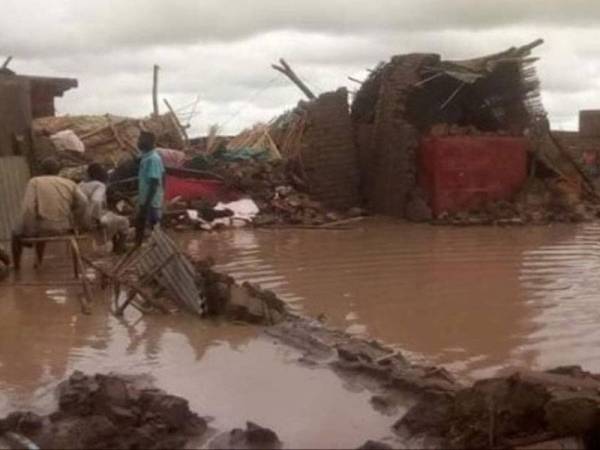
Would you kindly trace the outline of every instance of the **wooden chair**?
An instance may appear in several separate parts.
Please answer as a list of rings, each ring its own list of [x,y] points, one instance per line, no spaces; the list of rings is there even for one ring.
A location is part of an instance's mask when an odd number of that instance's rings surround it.
[[[48,243],[62,242],[66,244],[67,250],[71,255],[74,278],[80,282],[83,290],[83,294],[80,298],[83,314],[91,314],[90,305],[92,298],[90,285],[85,273],[85,264],[80,251],[79,242],[90,240],[91,236],[87,235],[67,234],[68,235],[36,237],[24,237],[20,238],[21,244],[30,245],[36,249],[36,267],[41,267],[43,251],[41,253],[37,250],[39,245],[45,246]]]

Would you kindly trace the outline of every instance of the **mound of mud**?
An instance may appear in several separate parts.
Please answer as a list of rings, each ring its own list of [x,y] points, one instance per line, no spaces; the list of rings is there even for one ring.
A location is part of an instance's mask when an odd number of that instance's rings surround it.
[[[402,433],[438,437],[443,448],[525,448],[529,445],[543,443],[550,449],[550,441],[569,438],[569,448],[597,448],[600,431],[600,376],[585,372],[578,367],[564,367],[545,372],[516,372],[508,376],[479,380],[471,387],[460,390],[454,395],[430,397],[422,400],[395,424],[395,429]]]
[[[139,377],[128,377],[98,374],[91,377],[77,371],[57,388],[59,410],[43,417],[31,412],[15,412],[0,420],[0,447],[5,448],[84,449],[173,449],[188,448],[207,438],[210,433],[206,420],[190,410],[188,401],[150,386]],[[235,429],[218,436],[208,444],[209,448],[280,448],[282,444],[275,432],[249,421],[245,430]]]
[[[203,436],[207,429],[206,421],[190,410],[187,400],[153,388],[138,388],[133,381],[112,375],[103,375],[87,376],[80,372],[76,372],[58,387],[59,410],[47,416],[41,416],[28,412],[15,412],[0,421],[0,430],[5,433],[10,432],[26,437],[41,448],[60,448],[65,449],[86,448],[95,449],[118,448],[123,449],[146,448],[183,448],[191,437]]]

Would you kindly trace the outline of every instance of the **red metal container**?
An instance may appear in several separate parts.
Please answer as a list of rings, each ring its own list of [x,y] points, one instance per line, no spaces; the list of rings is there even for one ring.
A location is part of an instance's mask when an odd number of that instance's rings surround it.
[[[165,196],[166,200],[171,200],[177,197],[184,201],[203,199],[213,202],[224,201],[232,197],[232,193],[228,190],[223,182],[215,180],[205,180],[190,178],[185,178],[167,174],[166,178],[165,189]]]
[[[526,138],[493,136],[449,136],[447,137],[427,137],[422,139],[419,158],[419,182],[429,199],[429,203],[435,216],[444,212],[453,213],[474,209],[490,201],[511,200],[524,184],[527,176],[527,151],[528,143]]]

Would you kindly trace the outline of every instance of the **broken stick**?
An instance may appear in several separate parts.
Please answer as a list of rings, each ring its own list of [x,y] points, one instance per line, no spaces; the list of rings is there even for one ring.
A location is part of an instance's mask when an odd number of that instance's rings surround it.
[[[0,68],[1,69],[7,69],[8,65],[9,65],[13,58],[13,56],[8,56],[4,63],[3,64]]]
[[[189,146],[189,139],[186,131],[184,126],[183,126],[167,99],[163,99],[164,102],[172,116],[175,127],[178,129],[184,141],[184,144],[187,149]]]
[[[306,96],[310,100],[316,99],[316,96],[296,74],[282,57],[279,61],[281,65],[280,66],[275,64],[272,65],[272,68],[278,71],[283,74],[291,80]]]

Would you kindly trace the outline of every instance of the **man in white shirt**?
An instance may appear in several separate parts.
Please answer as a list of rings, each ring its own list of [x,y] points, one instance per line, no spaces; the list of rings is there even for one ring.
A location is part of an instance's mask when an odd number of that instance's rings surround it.
[[[91,229],[99,229],[106,233],[106,237],[112,240],[113,244],[113,251],[116,253],[122,253],[125,249],[125,244],[129,229],[129,220],[124,216],[115,213],[107,209],[107,204],[106,195],[108,175],[102,166],[96,163],[93,163],[88,166],[87,172],[88,176],[88,180],[80,183],[79,187],[86,197],[88,201],[88,206],[85,213],[85,222],[87,227]]]

